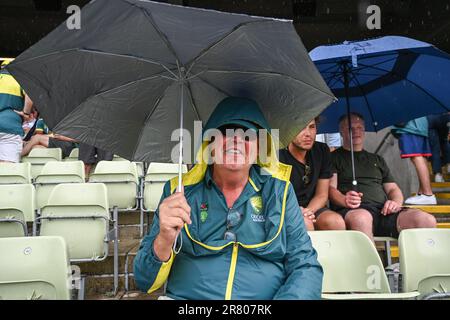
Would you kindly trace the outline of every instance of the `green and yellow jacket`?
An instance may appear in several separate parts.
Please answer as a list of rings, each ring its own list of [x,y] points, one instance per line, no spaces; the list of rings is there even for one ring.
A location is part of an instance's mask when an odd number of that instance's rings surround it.
[[[210,166],[198,159],[199,163],[183,176],[184,194],[191,208],[192,225],[185,224],[178,244],[182,244],[180,252],[175,255],[174,251],[167,262],[160,262],[153,250],[153,242],[159,231],[159,222],[158,211],[155,212],[152,226],[148,235],[144,238],[134,263],[134,274],[136,283],[141,290],[151,293],[160,288],[167,281],[166,295],[175,299],[320,299],[321,294],[323,271],[317,260],[317,255],[311,244],[293,188],[289,181],[291,167],[278,162],[275,155],[271,155],[267,163],[258,163],[251,167],[247,185],[231,209],[227,207],[224,196],[213,180]],[[238,236],[235,243],[223,239],[227,228],[227,217],[229,210],[236,210],[242,215],[241,221],[232,231]],[[161,200],[175,192],[178,182],[177,177],[166,184]],[[249,119],[265,129],[268,125],[253,112],[249,112]],[[222,123],[209,121],[209,126],[216,128]],[[242,118],[242,105],[238,116]],[[221,115],[219,119],[226,119],[227,115]],[[272,150],[276,150],[271,142]]]

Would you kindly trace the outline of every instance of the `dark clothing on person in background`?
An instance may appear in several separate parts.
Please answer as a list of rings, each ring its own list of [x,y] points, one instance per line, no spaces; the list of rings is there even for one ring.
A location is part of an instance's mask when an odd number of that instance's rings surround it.
[[[79,155],[78,159],[82,161],[86,164],[95,164],[103,160],[110,161],[114,160],[113,159],[114,154],[84,143],[79,143]]]
[[[383,205],[388,200],[382,184],[386,183],[395,182],[385,161],[381,156],[363,150],[354,152],[355,174],[357,183],[356,191],[363,193],[362,203],[370,204]],[[331,154],[333,172],[338,174],[337,188],[343,195],[349,191],[354,189],[352,183],[352,176],[351,153],[343,148],[339,148]]]
[[[447,113],[440,115],[431,115],[427,116],[429,124],[429,141],[431,146],[432,154],[431,158],[433,173],[441,173],[443,163],[445,165],[450,163],[450,144],[448,141],[448,133],[449,129],[446,123],[450,122],[450,115]]]
[[[318,180],[321,179],[330,179],[332,175],[330,148],[324,143],[318,142],[316,141],[311,150],[306,153],[306,164],[309,168],[309,171],[304,164],[300,162],[291,154],[287,148],[279,150],[279,158],[280,162],[291,165],[292,167],[292,171],[290,181],[293,186],[300,206],[307,207],[309,203],[314,196]]]

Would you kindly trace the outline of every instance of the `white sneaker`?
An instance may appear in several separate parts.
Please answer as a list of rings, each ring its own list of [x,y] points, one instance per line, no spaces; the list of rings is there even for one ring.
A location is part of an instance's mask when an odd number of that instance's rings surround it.
[[[437,203],[435,195],[429,195],[431,196],[420,194],[422,195],[417,195],[406,199],[405,204],[418,205],[436,205]]]
[[[434,181],[438,183],[441,183],[445,182],[445,181],[441,173],[437,173],[435,176]]]

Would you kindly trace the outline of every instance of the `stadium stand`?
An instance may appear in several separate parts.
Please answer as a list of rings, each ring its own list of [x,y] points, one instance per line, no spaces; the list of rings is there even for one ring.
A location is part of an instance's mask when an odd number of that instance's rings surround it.
[[[82,161],[72,161],[66,162],[59,161],[55,162],[50,162],[46,163],[39,174],[35,177],[34,183],[36,190],[36,200],[38,208],[42,208],[47,202],[51,192],[56,185],[63,183],[84,183],[85,179],[84,166]]]
[[[64,161],[78,161],[79,152],[79,148],[74,148],[69,155],[69,156],[64,159]]]
[[[422,299],[441,298],[450,298],[450,230],[430,229],[411,229],[402,231],[399,238],[400,264],[400,272],[402,275],[402,288],[404,292],[419,291]]]
[[[36,148],[31,150],[27,157],[22,157],[21,162],[27,163],[31,163],[31,174],[33,179],[39,174],[45,164],[46,163],[52,161],[62,161],[62,150],[59,148]]]
[[[31,163],[10,163],[2,162],[0,165],[0,184],[29,184],[32,182],[31,171]]]
[[[70,268],[66,244],[63,238],[59,237],[24,237],[20,238],[0,238],[0,271],[0,300],[36,300],[40,299],[45,300],[69,300],[71,296],[72,273]]]
[[[114,242],[114,287],[113,292],[117,294],[118,286],[118,215],[116,207],[112,212],[113,216],[111,219],[108,201],[106,185],[99,183],[91,184],[81,183],[72,183],[68,184],[58,184],[51,193],[47,203],[40,211],[39,215],[36,219],[40,224],[39,236],[62,236],[67,243],[69,256],[71,263],[86,262],[94,262],[101,261],[107,258],[109,249],[109,243]],[[84,287],[84,281],[82,287]]]
[[[17,184],[13,185],[0,185],[0,238],[5,237],[11,237],[28,236],[28,228],[27,224],[31,224],[34,223],[35,215],[35,188],[30,184]]]
[[[383,265],[374,245],[370,239],[363,233],[356,231],[313,231],[309,232],[312,243],[318,254],[318,259],[324,269],[323,288],[322,299],[410,299],[417,296],[419,292],[396,293],[392,293]]]

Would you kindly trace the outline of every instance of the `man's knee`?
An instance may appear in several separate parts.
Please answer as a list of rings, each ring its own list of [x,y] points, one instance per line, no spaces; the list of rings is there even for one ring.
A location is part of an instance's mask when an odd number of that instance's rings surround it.
[[[345,222],[347,226],[351,229],[355,228],[356,227],[360,228],[363,227],[372,227],[373,220],[372,216],[370,212],[364,209],[355,209],[348,212],[345,217]]]
[[[317,224],[316,222],[317,229],[322,230],[345,230],[346,228],[345,222],[341,215],[333,211],[329,210],[322,212],[317,219]]]
[[[399,218],[401,223],[400,228],[403,224],[410,228],[436,228],[437,224],[436,218],[432,215],[428,213],[418,209],[408,209],[407,211],[403,212]]]

